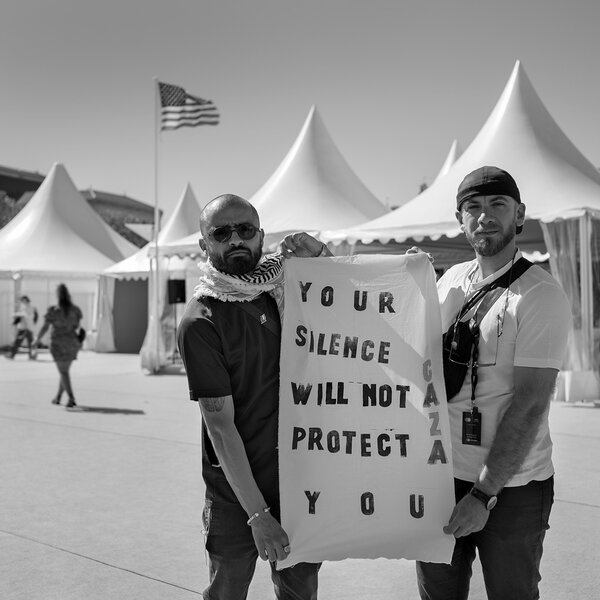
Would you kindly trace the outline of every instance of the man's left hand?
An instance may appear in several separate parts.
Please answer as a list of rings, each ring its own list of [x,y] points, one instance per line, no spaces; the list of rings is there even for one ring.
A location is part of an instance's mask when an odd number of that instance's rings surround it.
[[[482,503],[482,502],[471,495],[467,493],[457,504],[454,509],[449,522],[443,529],[444,533],[452,535],[457,538],[466,536],[479,531],[483,529],[486,524],[489,517],[489,512]]]
[[[324,256],[331,256],[331,253],[324,244],[312,236],[305,232],[298,232],[288,235],[279,243],[279,250],[285,258],[294,257],[315,257],[320,256],[322,251],[324,251]]]

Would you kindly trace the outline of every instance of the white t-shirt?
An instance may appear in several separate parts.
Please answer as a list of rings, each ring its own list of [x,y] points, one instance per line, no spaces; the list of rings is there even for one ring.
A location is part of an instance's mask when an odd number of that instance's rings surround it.
[[[34,321],[35,311],[34,307],[27,303],[21,302],[19,309],[20,310],[13,314],[16,318],[17,316],[21,317],[17,324],[17,329],[22,330],[34,330]]]
[[[456,478],[475,482],[483,467],[492,444],[498,424],[514,396],[514,366],[561,369],[572,321],[570,305],[564,292],[556,280],[539,266],[533,265],[504,292],[480,321],[479,364],[496,366],[479,366],[475,402],[482,416],[481,446],[462,444],[462,413],[471,410],[471,382],[469,370],[460,392],[448,403],[453,450],[454,472]],[[443,332],[447,331],[461,310],[465,296],[470,297],[479,289],[503,274],[511,267],[512,261],[485,279],[481,280],[477,260],[453,266],[438,280],[438,293],[440,302]],[[533,480],[544,480],[554,473],[551,457],[552,447],[548,423],[548,406],[530,451],[517,473],[506,485],[510,487],[524,485]],[[463,320],[475,313],[475,306]],[[518,251],[515,261],[522,256]],[[498,336],[500,322],[502,334]]]

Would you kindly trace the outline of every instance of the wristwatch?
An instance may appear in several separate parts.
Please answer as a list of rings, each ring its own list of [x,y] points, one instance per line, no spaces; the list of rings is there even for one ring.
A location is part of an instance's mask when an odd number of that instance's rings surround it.
[[[483,503],[488,511],[492,510],[496,505],[498,499],[496,495],[488,495],[479,489],[475,485],[470,489],[469,493]]]

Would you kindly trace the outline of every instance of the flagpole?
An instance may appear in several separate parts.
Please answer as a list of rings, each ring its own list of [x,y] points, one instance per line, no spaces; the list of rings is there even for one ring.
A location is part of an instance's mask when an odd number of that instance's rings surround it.
[[[154,279],[154,293],[149,291],[150,322],[148,329],[148,352],[143,355],[142,363],[148,363],[147,368],[156,373],[160,370],[162,331],[160,320],[160,256],[158,242],[160,225],[159,202],[159,154],[160,134],[162,130],[173,130],[183,126],[195,127],[201,125],[218,125],[220,116],[214,102],[187,93],[185,89],[179,86],[159,82],[157,77],[153,77],[155,92],[155,129],[154,152],[154,228],[153,233],[154,265],[151,261],[150,274]],[[150,339],[154,334],[154,344]]]
[[[158,235],[160,224],[159,201],[159,191],[158,162],[160,127],[160,95],[158,78],[154,76],[155,100],[155,129],[154,152],[154,223],[153,232],[154,254],[154,290],[153,307],[155,347],[155,359],[153,367],[153,372],[157,374],[160,369],[160,328],[159,301],[160,297],[159,292],[159,276],[160,270],[159,263],[158,240]]]

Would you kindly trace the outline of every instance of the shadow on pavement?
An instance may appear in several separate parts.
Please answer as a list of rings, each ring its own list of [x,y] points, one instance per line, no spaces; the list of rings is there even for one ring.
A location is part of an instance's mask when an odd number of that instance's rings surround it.
[[[147,414],[142,410],[126,409],[105,407],[85,406],[77,404],[77,406],[67,409],[71,412],[89,412],[107,414],[134,415],[142,415]]]

